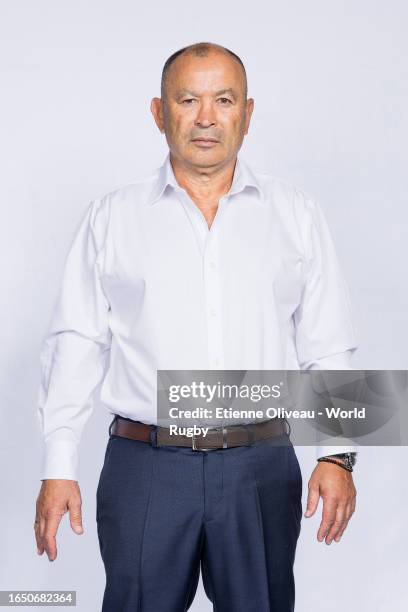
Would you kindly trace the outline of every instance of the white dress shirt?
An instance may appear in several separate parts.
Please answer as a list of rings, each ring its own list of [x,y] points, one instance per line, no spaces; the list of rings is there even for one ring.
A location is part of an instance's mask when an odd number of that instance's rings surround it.
[[[199,208],[176,181],[168,153],[163,165],[148,177],[118,189],[90,202],[75,234],[65,262],[62,280],[51,322],[41,348],[41,377],[37,412],[46,444],[41,479],[57,478],[78,480],[78,448],[82,432],[94,406],[96,389],[101,381],[100,400],[109,412],[147,423],[157,423],[157,369],[205,369],[274,370],[319,368],[350,369],[350,356],[357,347],[347,286],[343,277],[330,232],[318,202],[303,192],[268,173],[253,170],[239,154],[230,191],[221,198],[210,230]],[[354,450],[354,446],[317,447],[317,456]]]

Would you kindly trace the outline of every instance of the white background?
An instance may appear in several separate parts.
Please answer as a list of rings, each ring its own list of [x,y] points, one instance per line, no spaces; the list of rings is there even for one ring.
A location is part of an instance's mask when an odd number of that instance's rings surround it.
[[[255,112],[242,154],[253,166],[268,170],[302,188],[319,200],[327,217],[350,289],[360,349],[353,358],[355,369],[407,369],[408,325],[407,259],[408,225],[406,170],[408,86],[406,28],[408,12],[404,1],[381,2],[374,0],[213,2],[189,3],[176,0],[146,5],[129,1],[2,1],[0,11],[0,97],[1,245],[1,426],[0,589],[77,589],[79,612],[99,612],[105,579],[97,541],[95,517],[95,494],[107,437],[108,414],[95,410],[84,432],[81,459],[81,485],[85,534],[79,537],[72,532],[65,516],[58,534],[58,559],[52,564],[36,554],[33,527],[42,448],[35,411],[39,373],[39,346],[50,317],[67,249],[88,201],[135,179],[161,164],[167,148],[149,113],[150,99],[159,94],[161,68],[168,55],[186,44],[206,40],[226,45],[242,57],[248,72],[249,94],[255,98]],[[406,448],[363,448],[354,474],[358,493],[356,511],[340,543],[317,543],[316,536],[321,514],[321,503],[315,517],[303,520],[295,564],[297,612],[361,612],[401,612],[408,608],[406,508],[407,508]],[[303,474],[305,506],[309,475],[315,464],[314,448],[297,448]],[[191,611],[208,611],[212,609],[200,586]]]

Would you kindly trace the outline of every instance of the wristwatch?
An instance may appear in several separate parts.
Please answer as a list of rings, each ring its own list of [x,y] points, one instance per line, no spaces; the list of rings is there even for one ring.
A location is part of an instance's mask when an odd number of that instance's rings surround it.
[[[357,459],[357,452],[348,452],[346,453],[341,453],[327,456],[330,457],[338,457],[338,458],[343,460],[346,466],[351,470],[356,463]]]

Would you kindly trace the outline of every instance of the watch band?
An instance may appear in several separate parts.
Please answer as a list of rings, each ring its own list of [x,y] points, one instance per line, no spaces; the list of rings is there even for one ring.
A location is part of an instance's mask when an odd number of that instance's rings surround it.
[[[341,453],[319,458],[318,461],[326,461],[331,463],[335,463],[341,467],[351,472],[353,471],[353,467],[356,462],[356,452],[348,452],[346,453]],[[338,461],[339,458],[342,461]]]
[[[350,472],[354,471],[353,470],[353,468],[348,466],[340,461],[333,459],[328,458],[330,457],[322,457],[317,459],[318,462],[327,462],[335,464],[340,467]]]

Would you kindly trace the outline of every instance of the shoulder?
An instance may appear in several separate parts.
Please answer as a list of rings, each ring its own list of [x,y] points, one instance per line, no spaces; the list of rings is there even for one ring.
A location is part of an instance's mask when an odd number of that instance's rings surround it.
[[[321,235],[327,231],[327,224],[324,212],[317,198],[308,191],[286,178],[277,175],[270,171],[257,168],[251,166],[251,170],[261,188],[265,203],[277,214],[289,232],[301,247],[306,257],[310,252],[314,236]]]
[[[157,176],[157,171],[152,171],[151,173],[133,181],[96,196],[88,202],[86,215],[93,238],[98,250],[100,250],[106,241],[113,212],[116,210],[123,211],[128,207],[133,209],[144,202],[150,194]]]
[[[136,211],[142,208],[151,195],[158,176],[158,168],[145,175],[130,182],[115,188],[96,197],[89,203],[90,213],[91,225],[95,233],[101,236],[105,235],[111,222],[112,216],[117,215],[126,219],[125,211]]]
[[[133,181],[120,186],[95,198],[96,210],[110,208],[113,206],[118,207],[130,202],[134,205],[143,204],[150,196],[154,187],[158,177],[159,169],[155,169],[149,173],[134,180]]]
[[[268,206],[272,207],[280,216],[288,222],[294,223],[298,226],[303,227],[313,222],[317,215],[321,215],[322,211],[318,200],[312,194],[289,179],[278,175],[270,171],[251,166],[251,170],[261,188],[264,200]]]

